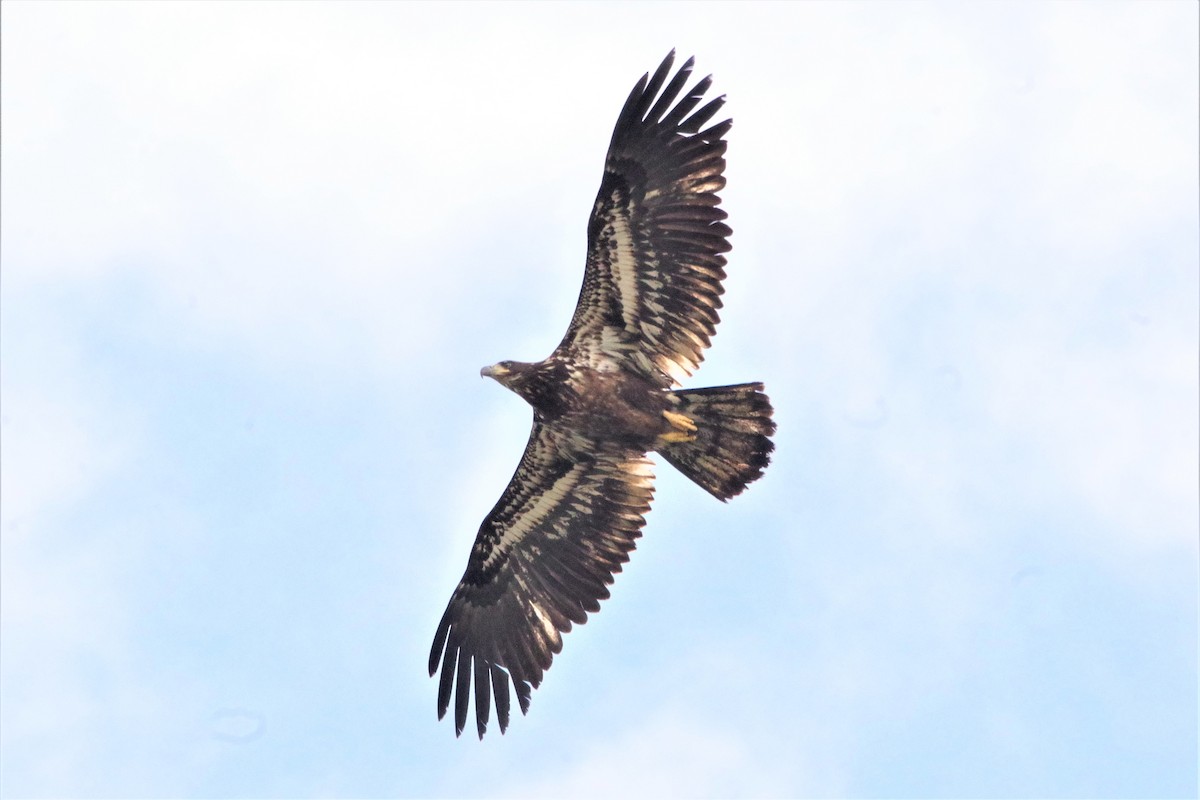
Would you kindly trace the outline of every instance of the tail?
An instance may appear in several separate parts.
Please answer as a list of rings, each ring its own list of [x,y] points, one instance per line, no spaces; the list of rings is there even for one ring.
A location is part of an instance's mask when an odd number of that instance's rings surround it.
[[[658,452],[691,480],[722,501],[741,493],[748,484],[759,478],[769,462],[774,446],[769,437],[775,432],[776,426],[772,419],[773,408],[760,382],[729,386],[673,391],[673,412],[688,416],[695,425],[694,439],[687,441],[660,441]]]

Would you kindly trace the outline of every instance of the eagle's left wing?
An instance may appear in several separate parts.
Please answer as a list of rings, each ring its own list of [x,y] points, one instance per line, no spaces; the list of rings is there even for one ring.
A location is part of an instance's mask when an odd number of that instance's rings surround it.
[[[729,230],[717,193],[725,184],[725,135],[732,122],[728,120],[702,128],[725,102],[720,96],[694,111],[712,83],[708,76],[679,98],[692,70],[690,58],[667,83],[674,57],[673,50],[649,79],[646,75],[636,84],[618,118],[607,155],[602,182],[589,221],[585,276],[574,316],[555,354],[599,369],[630,368],[666,388],[695,371],[717,326]]]
[[[599,601],[608,597],[608,585],[634,548],[653,494],[652,463],[642,454],[610,443],[586,459],[564,454],[565,434],[549,424],[535,423],[526,450],[506,491],[480,527],[466,570],[449,603],[435,635],[428,665],[431,677],[442,663],[438,703],[439,720],[445,715],[454,692],[456,735],[465,727],[472,684],[476,695],[476,725],[481,739],[487,727],[493,694],[501,733],[509,724],[509,679],[513,683],[523,714],[528,708],[531,694],[562,645],[561,635],[599,609]]]

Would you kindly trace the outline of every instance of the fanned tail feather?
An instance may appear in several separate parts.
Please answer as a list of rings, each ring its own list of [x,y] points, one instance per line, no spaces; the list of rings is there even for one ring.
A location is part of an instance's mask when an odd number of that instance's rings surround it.
[[[741,493],[748,484],[759,478],[769,462],[774,446],[770,438],[777,427],[772,419],[773,408],[760,382],[735,385],[674,391],[674,395],[680,401],[674,410],[693,419],[697,427],[694,441],[664,443],[657,449],[662,456],[691,480],[722,501]]]

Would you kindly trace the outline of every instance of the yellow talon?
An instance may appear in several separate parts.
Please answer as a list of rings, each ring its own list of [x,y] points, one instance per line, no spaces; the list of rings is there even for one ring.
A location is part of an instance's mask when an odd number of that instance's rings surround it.
[[[681,413],[665,410],[661,413],[671,426],[681,431],[689,433],[693,433],[697,431],[697,427],[691,418]],[[687,442],[695,439],[691,437]],[[663,434],[665,436],[670,434]]]
[[[660,434],[658,437],[659,441],[666,443],[677,443],[692,442],[696,440],[695,434],[682,431],[670,431]]]

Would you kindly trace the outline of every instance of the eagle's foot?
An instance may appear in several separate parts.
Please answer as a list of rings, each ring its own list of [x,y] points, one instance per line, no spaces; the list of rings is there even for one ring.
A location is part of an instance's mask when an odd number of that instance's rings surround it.
[[[662,415],[672,427],[682,432],[691,434],[697,432],[697,427],[693,420],[685,414],[664,410]],[[693,436],[686,441],[694,440]]]
[[[661,443],[669,444],[678,443],[692,442],[696,440],[696,434],[682,431],[673,430],[658,435],[657,439]]]

